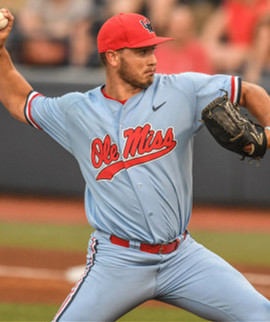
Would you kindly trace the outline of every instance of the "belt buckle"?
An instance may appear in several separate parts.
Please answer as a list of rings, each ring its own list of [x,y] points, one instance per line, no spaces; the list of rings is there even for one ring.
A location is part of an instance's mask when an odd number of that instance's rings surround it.
[[[173,252],[178,247],[177,242],[177,240],[173,240],[175,241],[172,241],[168,243],[162,243],[160,246],[159,250],[159,254],[165,254]],[[176,244],[173,250],[169,251],[170,252],[165,251],[165,247],[170,245],[172,244]]]
[[[162,254],[163,254],[164,245],[165,246],[169,244],[162,243],[163,244],[160,244],[159,252],[157,253]]]
[[[170,253],[174,251],[179,247],[180,243],[180,242],[179,238],[175,239],[174,241],[167,243],[169,244],[165,244],[165,243],[160,245],[159,254],[163,254],[164,246],[168,246],[172,244],[174,244],[174,245],[173,249],[168,252],[164,252],[164,254]]]

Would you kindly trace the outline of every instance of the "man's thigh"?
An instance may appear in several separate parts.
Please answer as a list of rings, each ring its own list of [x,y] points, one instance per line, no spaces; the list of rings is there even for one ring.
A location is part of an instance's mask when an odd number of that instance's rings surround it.
[[[89,249],[88,262],[85,272],[83,276],[73,289],[63,304],[56,316],[54,321],[110,321],[115,320],[153,296],[155,289],[155,277],[157,270],[155,263],[155,257],[151,255],[154,261],[144,259],[150,255],[115,245],[104,239],[100,238],[98,240],[92,239]]]
[[[174,261],[173,265],[168,264],[164,265],[163,278],[168,283],[161,283],[162,286],[160,299],[164,301],[180,307],[206,319],[215,320],[261,321],[270,321],[270,302],[255,290],[253,286],[247,281],[245,277],[225,261],[221,258],[193,240],[190,236],[185,242],[181,253],[178,252],[178,255]],[[170,280],[167,279],[170,275]]]

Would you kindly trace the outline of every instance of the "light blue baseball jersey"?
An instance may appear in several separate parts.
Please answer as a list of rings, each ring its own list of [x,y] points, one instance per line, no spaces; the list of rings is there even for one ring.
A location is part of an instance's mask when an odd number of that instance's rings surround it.
[[[86,183],[85,196],[85,206],[87,217],[92,227],[124,239],[156,244],[173,240],[186,230],[190,219],[192,206],[192,177],[193,143],[194,136],[201,126],[201,110],[216,97],[225,94],[220,89],[226,90],[234,103],[239,101],[241,89],[241,78],[225,75],[210,75],[195,73],[185,73],[176,75],[166,75],[156,74],[152,85],[129,99],[124,104],[104,96],[101,90],[102,86],[96,88],[85,93],[74,92],[55,98],[45,97],[35,91],[29,95],[25,109],[26,118],[33,126],[46,132],[72,154],[77,160]]]

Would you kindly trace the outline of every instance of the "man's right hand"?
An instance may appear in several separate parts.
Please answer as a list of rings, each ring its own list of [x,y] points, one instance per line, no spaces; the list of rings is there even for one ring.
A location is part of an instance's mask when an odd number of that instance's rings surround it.
[[[0,48],[3,48],[6,40],[8,37],[10,33],[14,22],[14,18],[8,9],[4,8],[0,9],[0,10],[5,17],[9,20],[7,27],[1,30],[0,31]]]
[[[31,85],[27,82],[25,78],[19,73],[14,65],[6,48],[5,47],[5,42],[9,35],[11,31],[14,22],[14,18],[8,9],[4,8],[0,10],[3,14],[9,21],[7,27],[1,30],[0,31],[0,100],[2,104],[11,114],[13,116],[20,121],[27,123],[24,113],[24,108],[26,100],[28,95],[32,89]]]

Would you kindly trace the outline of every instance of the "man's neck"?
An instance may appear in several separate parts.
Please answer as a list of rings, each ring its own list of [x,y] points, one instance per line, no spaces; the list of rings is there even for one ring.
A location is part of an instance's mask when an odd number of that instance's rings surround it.
[[[130,84],[129,84],[118,78],[117,79],[113,79],[107,75],[106,80],[106,84],[103,90],[104,90],[107,95],[112,98],[119,101],[124,101],[135,95],[143,90],[143,89],[136,87],[135,87]]]

